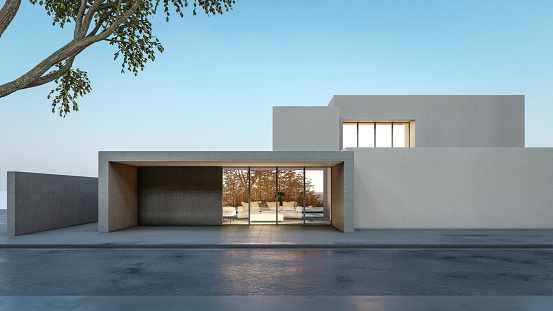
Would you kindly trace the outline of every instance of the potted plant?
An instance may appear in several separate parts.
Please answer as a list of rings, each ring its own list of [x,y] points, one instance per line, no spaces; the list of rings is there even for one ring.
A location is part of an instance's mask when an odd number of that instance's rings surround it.
[[[282,206],[283,204],[283,199],[285,198],[285,194],[282,192],[278,192],[278,198],[279,206]]]

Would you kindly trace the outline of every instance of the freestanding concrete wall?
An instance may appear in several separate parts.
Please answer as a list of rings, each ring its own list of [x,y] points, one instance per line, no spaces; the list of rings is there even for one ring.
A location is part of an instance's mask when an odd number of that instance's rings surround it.
[[[7,173],[8,196],[7,215],[7,235],[14,236],[89,223],[98,222],[98,178],[18,172],[11,171]]]
[[[138,225],[222,225],[222,167],[182,167],[138,167]]]
[[[363,148],[353,149],[355,153],[355,229],[553,229],[553,148]]]

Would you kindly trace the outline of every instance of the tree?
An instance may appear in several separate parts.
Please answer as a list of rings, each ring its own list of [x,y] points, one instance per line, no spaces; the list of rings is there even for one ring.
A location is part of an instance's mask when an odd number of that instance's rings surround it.
[[[278,199],[277,201],[276,177],[274,170],[251,170],[250,179],[248,184],[248,171],[243,169],[225,169],[223,172],[223,206],[240,206],[241,202],[248,202],[250,195],[252,201],[272,202],[276,201],[280,202],[285,201],[289,202],[294,201],[301,207],[304,201],[304,179],[303,172],[296,170],[278,170]],[[315,193],[315,187],[310,178],[305,178],[305,190],[306,206],[323,206],[323,202],[320,196]]]
[[[71,110],[78,111],[77,98],[91,92],[91,86],[86,72],[73,67],[76,56],[90,46],[99,42],[106,42],[117,47],[117,51],[114,55],[114,60],[122,58],[122,73],[129,70],[136,76],[139,70],[142,71],[146,62],[155,60],[155,51],[163,52],[163,47],[160,42],[152,33],[151,19],[158,11],[158,6],[162,5],[168,22],[171,8],[182,17],[184,8],[189,6],[189,1],[193,4],[193,16],[199,10],[208,15],[222,14],[232,8],[235,0],[30,0],[32,4],[43,5],[48,15],[53,17],[53,25],[58,25],[62,28],[74,22],[74,30],[72,40],[54,52],[17,79],[0,85],[0,99],[17,91],[55,82],[57,86],[47,95],[49,100],[53,94],[52,113],[58,108],[60,117],[65,117]],[[15,17],[21,4],[21,0],[7,0],[0,12],[0,38]]]

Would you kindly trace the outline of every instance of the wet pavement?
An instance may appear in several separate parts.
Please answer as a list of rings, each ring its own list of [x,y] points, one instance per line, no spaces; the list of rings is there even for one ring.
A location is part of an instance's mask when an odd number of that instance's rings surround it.
[[[451,295],[456,296],[553,295],[553,250],[485,250],[481,249],[443,250],[217,250],[161,249],[140,250],[90,249],[69,250],[65,249],[17,249],[13,250],[0,250],[0,293],[9,296],[32,295],[72,295],[209,296],[352,296],[374,296],[389,295],[418,296]]]
[[[83,225],[15,237],[6,237],[6,213],[0,210],[0,295],[0,310],[278,310],[506,310],[553,310],[553,230],[360,230],[345,234],[329,226],[226,226],[204,227],[135,227],[107,234],[97,232],[97,223]]]

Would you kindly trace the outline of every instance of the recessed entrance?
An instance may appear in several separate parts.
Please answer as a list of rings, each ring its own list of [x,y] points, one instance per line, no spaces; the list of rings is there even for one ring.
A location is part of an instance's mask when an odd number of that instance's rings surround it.
[[[223,225],[289,224],[296,225],[331,225],[330,168],[300,167],[224,167],[223,172],[223,194],[222,198],[223,220]]]
[[[344,232],[352,232],[354,223],[353,204],[353,151],[312,151],[308,152],[290,151],[268,152],[99,152],[99,213],[98,220],[99,232],[109,232],[140,225],[164,226],[258,224],[328,224]],[[256,186],[253,177],[260,179]],[[250,217],[254,212],[261,216]],[[228,174],[233,170],[237,174]]]

